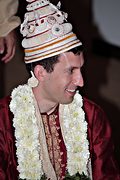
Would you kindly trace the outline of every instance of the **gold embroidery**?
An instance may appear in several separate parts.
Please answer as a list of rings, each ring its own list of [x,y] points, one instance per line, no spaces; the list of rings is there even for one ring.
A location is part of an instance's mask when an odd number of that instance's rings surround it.
[[[61,180],[65,177],[62,177],[62,167],[64,167],[64,164],[62,164],[62,158],[63,152],[60,151],[60,144],[61,140],[59,139],[59,135],[58,130],[61,128],[56,125],[56,117],[58,117],[53,114],[48,116],[46,115],[42,115],[45,131],[47,144],[48,146],[48,150],[50,159],[53,166],[55,170],[58,180]]]

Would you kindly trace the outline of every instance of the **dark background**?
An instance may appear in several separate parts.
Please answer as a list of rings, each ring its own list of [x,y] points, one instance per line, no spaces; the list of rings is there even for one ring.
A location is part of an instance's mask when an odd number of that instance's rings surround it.
[[[101,36],[98,27],[93,23],[92,0],[61,0],[62,6],[62,10],[68,13],[68,20],[73,24],[73,30],[82,41],[84,45],[84,49],[85,65],[83,71],[84,76],[85,84],[84,88],[82,89],[82,93],[89,98],[94,101],[102,107],[106,113],[109,119],[112,129],[113,134],[113,138],[115,145],[115,152],[116,158],[120,166],[120,106],[120,99],[119,92],[117,95],[115,90],[120,89],[120,74],[111,64],[111,58],[114,65],[114,62],[120,66],[120,47],[116,47],[116,46],[105,41]],[[7,65],[0,63],[0,97],[7,95],[11,92],[11,89],[17,85],[26,81],[27,77],[23,60],[24,55],[23,50],[20,44],[21,38],[18,27],[18,37],[19,41],[18,41],[16,54],[13,60]],[[20,4],[18,14],[21,18],[23,20],[26,7],[26,1],[20,0]],[[112,79],[113,84],[112,87],[107,86],[110,80],[112,75],[108,75],[108,71],[110,67],[113,74],[117,73],[117,77],[116,84],[114,84],[115,79]],[[101,93],[101,87],[105,85],[106,89],[107,97]],[[58,0],[52,0],[51,3],[57,4]],[[116,96],[118,97],[117,102],[113,100]],[[18,74],[18,76],[15,75]],[[110,89],[113,88],[113,90]]]

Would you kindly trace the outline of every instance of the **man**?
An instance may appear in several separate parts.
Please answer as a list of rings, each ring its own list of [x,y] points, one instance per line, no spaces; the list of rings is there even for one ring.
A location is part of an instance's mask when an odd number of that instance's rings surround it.
[[[105,115],[101,108],[92,102],[82,97],[77,91],[77,87],[82,87],[84,83],[81,71],[84,61],[82,50],[82,44],[80,41],[72,31],[72,25],[67,22],[67,14],[57,9],[60,8],[60,2],[56,7],[47,0],[27,0],[29,3],[27,7],[28,12],[25,15],[24,23],[21,26],[21,32],[24,37],[22,44],[25,49],[25,61],[28,70],[32,76],[25,85],[21,85],[14,89],[11,96],[3,99],[0,103],[0,180],[8,179],[10,180],[25,179],[29,179],[33,180],[38,179],[49,179],[54,180],[61,179],[80,179],[107,180],[119,180],[120,178],[117,166],[113,156],[113,146],[111,138],[111,130],[109,124]]]
[[[14,29],[20,25],[20,18],[16,16],[17,11],[18,7],[18,1],[16,0],[1,0],[0,3],[0,47],[1,61],[2,61],[6,63],[10,61],[13,57],[15,53],[16,43],[15,33]]]

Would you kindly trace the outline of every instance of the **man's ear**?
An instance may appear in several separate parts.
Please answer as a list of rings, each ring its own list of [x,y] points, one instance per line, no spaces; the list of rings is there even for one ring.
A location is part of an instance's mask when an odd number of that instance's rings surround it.
[[[34,69],[34,74],[37,79],[41,81],[43,81],[46,73],[46,71],[43,66],[39,65],[36,65]]]

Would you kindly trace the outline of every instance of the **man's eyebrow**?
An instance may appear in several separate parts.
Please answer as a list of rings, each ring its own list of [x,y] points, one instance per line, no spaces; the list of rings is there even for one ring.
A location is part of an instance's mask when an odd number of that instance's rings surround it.
[[[66,72],[67,71],[76,69],[80,69],[80,67],[74,66],[69,66],[71,67],[67,67],[63,70]]]

